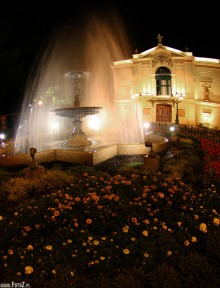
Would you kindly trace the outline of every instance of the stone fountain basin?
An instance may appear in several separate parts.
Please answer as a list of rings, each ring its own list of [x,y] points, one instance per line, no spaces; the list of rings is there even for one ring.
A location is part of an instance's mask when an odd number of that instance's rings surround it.
[[[152,146],[154,151],[158,153],[165,151],[169,149],[169,142],[168,138],[158,135],[150,134],[145,136],[145,142],[147,141],[152,142]],[[149,149],[150,151],[150,148]]]
[[[74,117],[79,115],[82,118],[86,116],[95,114],[99,113],[100,109],[103,109],[100,107],[64,107],[66,108],[61,108],[52,110],[53,113],[54,111],[56,115],[69,118],[74,118]]]
[[[149,154],[150,148],[145,146],[145,144],[114,144],[110,143],[110,144],[103,145],[99,146],[99,145],[90,146],[89,150],[87,149],[52,149],[36,153],[35,158],[38,163],[44,163],[48,162],[59,161],[71,163],[78,165],[89,165],[94,166],[99,164],[118,155],[143,155]],[[4,148],[0,148],[0,166],[6,166],[4,167],[15,166],[19,166],[21,165],[28,166],[30,162],[31,158],[29,154],[21,154],[12,156],[7,154]],[[167,138],[157,135],[151,135],[148,137],[146,137],[146,141],[152,141],[154,151],[158,153],[168,150],[169,146],[169,143]],[[10,146],[10,153],[14,145],[14,141],[12,141],[9,146]]]

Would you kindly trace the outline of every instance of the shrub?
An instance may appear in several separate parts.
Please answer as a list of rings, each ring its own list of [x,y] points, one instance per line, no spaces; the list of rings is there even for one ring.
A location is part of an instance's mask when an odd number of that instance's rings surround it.
[[[73,182],[74,176],[68,173],[57,170],[52,171],[48,171],[44,176],[43,174],[41,178],[37,178],[32,180],[26,179],[22,177],[13,177],[7,181],[3,182],[1,189],[1,194],[6,194],[9,201],[15,201],[22,200],[28,197],[36,196],[43,193],[50,191],[54,189],[58,189],[66,186]]]

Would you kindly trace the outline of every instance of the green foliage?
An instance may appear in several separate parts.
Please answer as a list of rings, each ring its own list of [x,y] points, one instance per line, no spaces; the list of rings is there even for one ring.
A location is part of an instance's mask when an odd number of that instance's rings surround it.
[[[133,267],[129,269],[124,269],[114,278],[113,282],[114,288],[141,288],[145,287],[146,281],[146,275],[144,270],[142,267],[136,268],[138,267]]]
[[[219,230],[215,230],[210,233],[209,234],[207,240],[207,249],[212,258],[215,259],[219,264],[220,260],[220,230],[218,229]]]
[[[183,284],[183,287],[193,287],[197,288],[211,287],[215,287],[217,288],[217,286],[219,282],[219,271],[218,267],[213,265],[206,257],[195,252],[194,252],[187,255],[182,255],[182,256],[179,260],[178,266],[182,280]]]
[[[159,265],[158,266],[153,272],[149,272],[146,277],[147,279],[148,287],[161,288],[181,288],[184,286],[181,286],[180,276],[178,272],[174,269],[174,267],[167,265],[169,264],[163,263]]]
[[[39,178],[33,179],[26,179],[23,177],[12,177],[7,181],[3,182],[0,190],[2,194],[7,195],[7,199],[10,201],[14,201],[23,200],[28,197],[35,197],[45,193],[54,189],[58,189],[64,187],[68,185],[73,181],[74,177],[71,175],[62,171],[56,170],[52,170],[47,172],[47,174],[43,175]]]

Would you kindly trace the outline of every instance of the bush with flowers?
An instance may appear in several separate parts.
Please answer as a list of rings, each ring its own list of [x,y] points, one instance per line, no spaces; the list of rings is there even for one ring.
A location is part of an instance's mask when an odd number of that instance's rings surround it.
[[[202,138],[200,141],[201,149],[202,153],[203,151],[204,156],[203,161],[204,159],[204,172],[208,174],[207,175],[211,177],[212,180],[219,180],[220,178],[220,145],[207,139]]]
[[[180,179],[174,179],[159,172],[151,175],[146,175],[140,168],[138,174],[132,169],[130,174],[123,175],[103,173],[84,167],[71,181],[62,186],[49,188],[43,193],[39,193],[26,198],[24,203],[17,202],[2,209],[0,213],[0,283],[23,282],[30,283],[30,287],[138,287],[219,287],[220,281],[220,268],[219,264],[220,256],[220,213],[219,209],[220,197],[213,185],[197,191],[186,184]],[[68,175],[75,172],[67,171]]]

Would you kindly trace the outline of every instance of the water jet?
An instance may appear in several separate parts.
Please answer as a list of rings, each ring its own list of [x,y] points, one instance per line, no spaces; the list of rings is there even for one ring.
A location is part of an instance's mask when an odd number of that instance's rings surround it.
[[[33,67],[25,92],[20,121],[15,141],[11,141],[6,147],[8,152],[2,147],[0,151],[0,166],[29,165],[29,147],[36,147],[37,151],[36,160],[39,163],[54,161],[65,161],[77,164],[83,164],[96,165],[116,155],[147,154],[142,131],[142,124],[137,121],[137,125],[133,125],[133,118],[134,106],[131,107],[132,113],[127,109],[126,119],[119,112],[115,106],[114,95],[112,63],[117,60],[128,59],[130,49],[123,26],[119,19],[114,16],[110,19],[96,18],[92,15],[79,25],[67,23],[52,39],[41,59],[39,65]],[[99,130],[89,125],[89,120],[99,120]],[[12,156],[12,148],[15,152]]]

